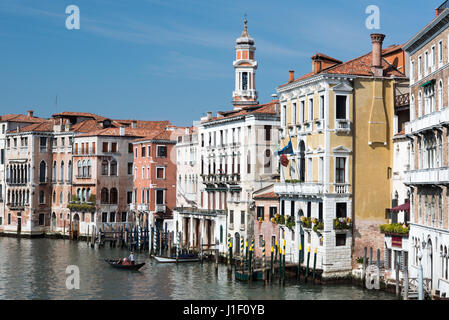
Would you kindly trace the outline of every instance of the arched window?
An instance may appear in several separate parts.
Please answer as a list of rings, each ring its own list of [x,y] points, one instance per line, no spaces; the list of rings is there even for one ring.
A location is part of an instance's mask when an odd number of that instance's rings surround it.
[[[83,177],[87,177],[87,162],[84,160],[83,159],[82,166],[83,166],[82,171],[83,172],[82,175]]]
[[[72,180],[72,161],[69,161],[68,166],[68,179],[70,183]]]
[[[54,190],[53,195],[53,203],[56,203],[56,193]]]
[[[63,202],[63,192],[62,191],[60,192],[59,203],[62,204]]]
[[[91,192],[90,188],[87,188],[87,201],[90,201],[91,193]]]
[[[108,204],[109,202],[109,193],[107,188],[102,188],[101,193],[101,203],[104,204]]]
[[[55,160],[53,164],[52,180],[52,181],[56,181],[57,167],[57,163]]]
[[[117,204],[118,200],[118,193],[116,188],[112,188],[110,191],[110,203],[113,204]]]
[[[60,171],[60,181],[62,182],[64,179],[64,161],[61,162]]]
[[[415,118],[415,100],[414,95],[411,95],[410,112],[410,120],[414,120]]]
[[[82,177],[82,164],[80,160],[77,162],[77,175],[78,177]]]
[[[87,177],[89,177],[90,179],[91,175],[91,160],[88,160],[87,163]]]
[[[272,172],[271,165],[271,151],[272,150],[268,149],[266,150],[265,151],[264,168],[264,173],[270,173]]]
[[[40,163],[39,172],[39,181],[42,182],[46,182],[46,165],[45,161],[41,161]]]
[[[419,117],[423,116],[423,112],[422,99],[422,94],[421,90],[418,94],[418,117]]]
[[[104,175],[108,175],[108,162],[107,160],[103,160],[101,164],[101,174]]]
[[[82,190],[82,198],[83,196],[82,202],[86,202],[87,201],[87,197],[86,190],[84,187]]]
[[[117,164],[116,160],[112,160],[110,166],[110,175],[112,176],[116,176],[117,174]],[[145,169],[143,168],[142,168],[143,170]]]
[[[77,201],[81,201],[81,190],[79,187],[77,190]]]

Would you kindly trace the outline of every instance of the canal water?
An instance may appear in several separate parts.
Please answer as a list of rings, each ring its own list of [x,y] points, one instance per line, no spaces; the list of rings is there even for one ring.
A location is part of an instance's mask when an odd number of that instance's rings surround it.
[[[0,237],[0,299],[164,299],[198,299],[202,300],[217,299],[231,299],[235,300],[260,299],[318,300],[323,299],[376,299],[393,300],[395,296],[386,292],[364,290],[358,287],[349,285],[316,286],[292,283],[282,287],[277,284],[264,286],[263,283],[239,283],[229,276],[225,265],[220,265],[218,275],[215,274],[214,263],[160,264],[149,258],[147,253],[135,253],[136,262],[147,262],[140,271],[128,271],[112,268],[103,260],[110,257],[115,258],[128,256],[129,252],[125,249],[104,247],[98,250],[87,246],[86,242],[72,242],[68,240],[46,239],[24,239]],[[69,264],[79,266],[80,276],[80,289],[68,290],[66,286],[66,269]]]

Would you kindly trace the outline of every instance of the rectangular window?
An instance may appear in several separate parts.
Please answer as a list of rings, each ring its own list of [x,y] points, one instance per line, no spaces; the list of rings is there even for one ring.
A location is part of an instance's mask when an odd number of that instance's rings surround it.
[[[128,191],[127,194],[127,204],[131,204],[132,202],[133,194],[132,196],[132,191]]]
[[[257,219],[260,220],[264,220],[264,207],[262,206],[258,206],[257,209]]]
[[[338,157],[336,159],[336,183],[345,183],[345,162],[346,158]]]
[[[313,98],[309,99],[309,120],[312,121],[313,121],[314,114],[313,111],[314,111],[313,108]]]
[[[45,137],[40,137],[40,147],[42,148],[46,148],[47,146],[47,138]]]
[[[11,215],[9,212],[8,217],[8,225],[12,224],[11,223]]]
[[[74,154],[78,154],[78,143],[75,143],[75,150]]]
[[[102,222],[107,222],[107,218],[108,214],[107,212],[102,212]]]
[[[307,218],[310,218],[311,216],[311,207],[312,203],[311,202],[307,202]]]
[[[285,200],[281,200],[281,215],[285,215]]]
[[[162,158],[166,158],[167,156],[167,147],[165,146],[157,146],[157,157]]]
[[[291,122],[292,124],[296,124],[296,118],[297,120],[296,112],[297,110],[296,103],[292,103],[292,117]]]
[[[150,157],[151,153],[151,145],[148,145],[148,152],[147,156]]]
[[[346,102],[347,96],[337,95],[336,104],[336,119],[347,119],[346,110]]]
[[[336,203],[336,218],[346,218],[347,216],[347,203]]]
[[[121,217],[121,222],[126,222],[127,220],[127,212],[122,212]]]
[[[245,211],[241,211],[241,223],[242,225],[245,224]]]
[[[45,223],[45,214],[41,214],[43,213],[39,214],[39,226],[43,226]]]
[[[165,179],[165,168],[163,167],[157,167],[156,170],[157,175],[157,179]]]
[[[319,202],[318,215],[318,217],[319,221],[323,221],[323,202]]]
[[[270,207],[270,213],[269,211],[270,215],[270,219],[274,217],[276,215],[277,211],[277,207]]]
[[[283,105],[282,108],[282,119],[281,126],[284,127],[286,126],[286,105]]]
[[[322,119],[324,119],[324,95],[321,95],[320,98],[319,114],[319,118]]]
[[[271,141],[271,127],[270,125],[266,125],[264,126],[265,132],[265,140],[267,141]]]
[[[116,151],[117,153],[117,144],[118,143],[115,142],[111,143],[111,152],[115,153]]]
[[[438,48],[439,59],[439,63],[442,64],[443,60],[443,45],[442,41],[439,41]]]
[[[164,190],[156,190],[156,204],[160,205],[164,204]]]
[[[422,76],[422,56],[419,56],[418,59],[418,78],[419,80]]]
[[[1,149],[0,152],[0,164],[4,164],[4,149]]]
[[[295,212],[295,201],[291,201],[290,210],[290,215],[293,216],[294,216]]]
[[[230,210],[229,218],[230,220],[230,224],[233,224],[234,222],[234,211],[232,210]]]
[[[147,147],[143,146],[141,148],[141,157],[146,157],[146,148]]]
[[[128,145],[128,153],[131,153],[132,155],[133,151],[133,145],[134,144],[130,143]]]
[[[108,143],[107,142],[103,142],[102,147],[102,152],[108,152]]]
[[[345,246],[346,244],[346,234],[336,234],[336,246]]]

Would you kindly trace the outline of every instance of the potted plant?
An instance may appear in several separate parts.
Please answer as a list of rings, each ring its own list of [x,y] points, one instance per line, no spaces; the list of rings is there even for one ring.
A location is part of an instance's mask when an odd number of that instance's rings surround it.
[[[358,268],[358,269],[362,269],[363,267],[363,257],[357,257],[356,260]]]

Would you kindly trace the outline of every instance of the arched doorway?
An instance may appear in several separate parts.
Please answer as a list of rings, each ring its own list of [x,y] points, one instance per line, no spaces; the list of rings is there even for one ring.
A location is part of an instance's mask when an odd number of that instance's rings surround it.
[[[234,254],[237,255],[239,254],[240,250],[240,237],[239,233],[236,232],[234,237],[235,241],[233,244],[234,248]]]
[[[56,215],[54,211],[52,214],[52,224],[51,224],[53,232],[56,228]]]
[[[80,214],[76,213],[73,218],[72,225],[72,237],[73,239],[77,239],[79,234],[79,219],[80,221],[79,215]]]
[[[427,265],[426,263],[427,269],[426,275],[425,277],[430,279],[431,290],[433,287],[433,248],[431,239],[429,237],[426,247],[426,251]]]

